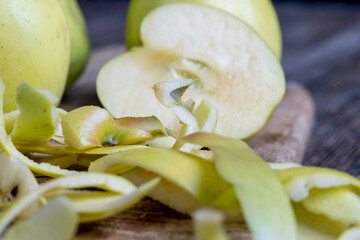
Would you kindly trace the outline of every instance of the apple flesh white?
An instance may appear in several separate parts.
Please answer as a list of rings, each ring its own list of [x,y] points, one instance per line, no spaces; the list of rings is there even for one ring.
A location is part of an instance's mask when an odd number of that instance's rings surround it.
[[[85,20],[77,2],[77,0],[57,0],[60,2],[68,24],[70,36],[70,65],[69,69],[67,82],[66,87],[68,87],[76,81],[81,74],[85,68],[90,54],[90,43],[89,39]]]
[[[270,0],[150,0],[131,0],[128,11],[126,35],[126,40],[128,48],[137,46],[141,43],[140,32],[140,27],[143,20],[147,14],[156,8],[164,5],[176,3],[190,3],[199,4],[219,9],[229,13],[243,21],[255,30],[267,43],[277,58],[280,59],[282,48],[281,31],[276,13]]]
[[[241,21],[219,10],[194,4],[172,4],[157,9],[152,12],[144,19],[141,29],[141,36],[143,47],[134,49],[112,60],[103,67],[99,74],[97,82],[97,92],[101,102],[115,117],[154,115],[169,129],[180,131],[181,126],[172,111],[158,102],[152,88],[157,82],[174,80],[180,77],[186,78],[187,74],[180,76],[185,72],[198,77],[199,82],[191,86],[184,95],[184,99],[193,99],[196,103],[200,103],[202,99],[207,99],[218,109],[219,115],[218,122],[215,132],[224,135],[240,139],[248,138],[260,131],[275,108],[281,100],[285,91],[285,81],[283,71],[278,61],[266,44],[254,31]]]
[[[6,89],[4,99],[4,112],[9,112],[18,108],[15,103],[16,87],[21,80],[25,80],[35,86],[52,91],[57,97],[61,98],[65,87],[69,64],[70,54],[69,33],[66,19],[60,5],[57,0],[0,0],[0,77],[4,82]]]

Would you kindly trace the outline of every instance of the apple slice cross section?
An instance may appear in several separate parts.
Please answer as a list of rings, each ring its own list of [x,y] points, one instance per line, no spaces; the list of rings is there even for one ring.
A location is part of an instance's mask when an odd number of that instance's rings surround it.
[[[284,95],[285,89],[285,80],[281,65],[263,40],[250,27],[240,20],[217,9],[198,5],[181,3],[168,5],[155,9],[144,20],[141,27],[141,37],[143,45],[115,58],[105,65],[100,72],[97,81],[97,92],[100,100],[104,107],[112,113],[116,118],[128,116],[135,117],[147,115],[154,115],[169,129],[178,131],[181,127],[177,119],[170,110],[161,105],[156,99],[152,87],[156,83],[166,81],[177,80],[179,76],[174,76],[174,71],[178,69],[199,77],[200,87],[191,86],[184,95],[184,99],[192,99],[199,104],[202,99],[206,99],[212,103],[219,112],[218,122],[215,133],[239,139],[246,139],[260,131]],[[189,66],[188,61],[203,63],[204,68],[196,68]]]

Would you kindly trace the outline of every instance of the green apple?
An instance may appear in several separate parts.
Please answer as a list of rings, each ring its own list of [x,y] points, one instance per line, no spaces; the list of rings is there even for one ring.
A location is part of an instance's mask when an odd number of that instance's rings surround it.
[[[193,79],[198,77],[198,82],[189,87],[182,98],[187,99],[192,98],[198,105],[203,98],[212,103],[219,113],[215,134],[216,133],[240,139],[248,138],[260,131],[284,95],[285,89],[285,81],[282,68],[278,61],[266,44],[257,34],[242,21],[219,10],[199,5],[182,3],[168,5],[158,8],[152,12],[144,19],[141,29],[141,36],[143,47],[136,48],[112,60],[103,67],[99,74],[97,81],[97,92],[100,100],[104,107],[116,117],[154,115],[170,130],[180,131],[181,126],[177,118],[170,108],[166,108],[157,100],[152,87],[159,82],[175,80],[180,78],[187,79],[190,72]]]
[[[60,5],[57,0],[1,0],[0,5],[0,77],[4,82],[6,89],[4,99],[4,111],[9,112],[17,108],[15,101],[16,87],[21,80],[25,80],[35,86],[52,91],[57,97],[61,98],[65,87],[69,64],[70,56],[70,44],[68,27],[65,16]]]
[[[204,5],[216,8],[225,11],[242,20],[256,31],[267,43],[277,58],[281,58],[282,47],[281,32],[277,16],[272,4],[270,0],[132,0],[129,5],[127,22],[126,39],[128,48],[137,46],[141,43],[140,30],[141,23],[147,14],[156,8],[167,4],[178,3],[192,3]]]
[[[70,65],[69,69],[67,82],[66,87],[68,87],[77,80],[85,68],[90,54],[90,42],[85,21],[82,13],[76,0],[58,0],[60,3],[64,12],[68,24],[70,35],[70,47],[71,51],[70,56]]]

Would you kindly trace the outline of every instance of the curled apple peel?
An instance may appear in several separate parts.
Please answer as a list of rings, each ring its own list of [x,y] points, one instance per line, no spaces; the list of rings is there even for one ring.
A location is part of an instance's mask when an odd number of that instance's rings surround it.
[[[102,147],[104,145],[111,145],[109,146],[124,144],[133,144],[142,142],[153,137],[150,133],[143,130],[131,128],[123,128],[117,125],[115,120],[107,110],[96,106],[86,106],[84,107],[78,108],[64,115],[61,120],[62,128],[66,144],[75,149],[82,150],[98,147]]]

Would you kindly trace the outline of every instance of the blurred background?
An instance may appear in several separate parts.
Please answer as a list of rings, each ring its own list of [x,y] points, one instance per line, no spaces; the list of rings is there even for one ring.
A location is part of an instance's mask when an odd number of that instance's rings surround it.
[[[316,121],[313,133],[304,158],[304,165],[315,165],[336,168],[356,176],[360,178],[360,36],[360,1],[353,0],[341,1],[323,1],[305,0],[301,1],[275,0],[274,4],[278,14],[283,34],[283,53],[282,62],[287,80],[301,83],[312,93],[316,103]],[[128,1],[122,0],[78,0],[87,20],[93,51],[110,45],[124,43],[124,39]]]

